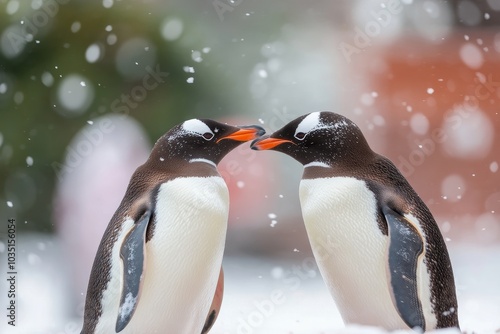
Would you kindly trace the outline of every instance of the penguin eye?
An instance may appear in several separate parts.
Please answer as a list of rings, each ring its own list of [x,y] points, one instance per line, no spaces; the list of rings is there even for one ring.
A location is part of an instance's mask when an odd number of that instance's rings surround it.
[[[211,140],[214,136],[214,134],[209,132],[207,132],[203,134],[203,138],[208,141],[209,140]]]
[[[306,134],[303,132],[297,132],[299,133],[295,134],[295,138],[300,139],[298,140],[303,140],[305,138]]]

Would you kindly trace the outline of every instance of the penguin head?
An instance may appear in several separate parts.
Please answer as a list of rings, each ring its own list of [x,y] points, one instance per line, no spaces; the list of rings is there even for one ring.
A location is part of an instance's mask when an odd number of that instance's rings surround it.
[[[259,126],[233,126],[208,119],[190,119],[174,127],[158,140],[153,149],[152,158],[155,159],[154,155],[160,155],[162,161],[168,157],[171,159],[191,161],[198,159],[204,159],[217,165],[225,155],[242,143],[256,138],[264,134],[265,130]]]
[[[304,115],[290,122],[280,129],[270,135],[259,138],[252,142],[251,148],[255,150],[274,150],[287,154],[304,165],[315,163],[331,166],[343,162],[352,161],[359,153],[372,152],[362,133],[355,123],[343,116],[332,112],[322,111],[324,112],[315,112]]]

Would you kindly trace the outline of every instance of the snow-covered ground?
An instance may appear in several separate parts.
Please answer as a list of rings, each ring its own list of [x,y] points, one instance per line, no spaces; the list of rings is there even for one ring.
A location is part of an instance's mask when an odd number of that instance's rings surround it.
[[[355,333],[376,334],[384,333],[382,329],[354,326],[344,326],[336,307],[321,279],[313,258],[298,251],[287,259],[227,255],[224,261],[225,277],[225,293],[221,312],[211,334],[351,334]],[[0,334],[67,334],[80,333],[83,295],[78,302],[70,302],[70,284],[65,260],[58,241],[53,236],[37,235],[18,235],[18,248],[17,320],[16,327],[7,326],[5,315],[0,323]],[[459,300],[459,316],[462,330],[468,333],[487,334],[500,332],[500,260],[500,245],[486,246],[449,243],[449,248],[454,268]],[[5,310],[7,303],[5,291],[5,279],[2,278],[0,301],[1,309]],[[459,331],[445,330],[438,333],[456,333]],[[1,261],[1,272],[5,273],[5,263]],[[5,254],[5,248],[0,247],[0,251]]]
[[[386,333],[380,329],[356,326],[345,327],[333,301],[321,279],[312,258],[284,262],[277,259],[235,258],[231,257],[225,260],[226,286],[223,304],[219,318],[213,329],[213,334],[278,334],[377,333]],[[476,245],[457,244],[449,247],[454,267],[459,303],[459,317],[462,331],[469,333],[500,333],[500,286],[498,278],[500,274],[500,246],[480,247]],[[438,332],[449,333],[458,332],[449,330]]]

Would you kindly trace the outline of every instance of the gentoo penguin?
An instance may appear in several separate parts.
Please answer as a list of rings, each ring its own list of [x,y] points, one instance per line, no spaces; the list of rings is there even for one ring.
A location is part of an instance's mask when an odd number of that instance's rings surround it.
[[[418,328],[423,331],[439,328],[458,327],[457,304],[452,268],[445,243],[431,212],[390,160],[372,151],[359,128],[350,119],[332,112],[314,112],[295,119],[269,136],[264,136],[254,141],[250,147],[257,150],[273,150],[285,153],[304,165],[303,177],[300,183],[300,200],[303,217],[311,246],[322,276],[337,304],[344,322],[381,327],[389,330]]]
[[[105,231],[96,255],[89,282],[85,306],[82,334],[137,333],[161,333],[192,334],[207,333],[217,317],[222,298],[223,278],[221,266],[228,218],[229,198],[227,186],[218,172],[216,166],[226,154],[243,142],[256,138],[266,132],[259,126],[234,127],[206,119],[190,119],[174,127],[157,141],[147,161],[134,172],[124,197]]]

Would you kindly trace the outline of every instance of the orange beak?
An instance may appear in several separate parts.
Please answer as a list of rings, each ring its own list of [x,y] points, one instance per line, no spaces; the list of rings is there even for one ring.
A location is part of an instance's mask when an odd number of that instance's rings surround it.
[[[246,127],[241,127],[239,130],[217,140],[217,143],[222,140],[225,139],[229,139],[237,141],[245,142],[251,140],[252,140],[261,136],[265,133],[264,129],[258,126],[244,126]]]
[[[269,150],[275,148],[275,147],[284,143],[289,143],[296,144],[289,140],[281,139],[268,137],[264,139],[255,141],[252,143],[251,148],[257,150]]]

